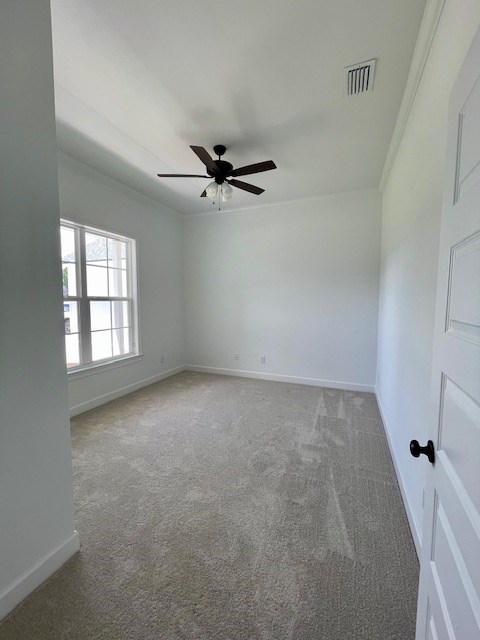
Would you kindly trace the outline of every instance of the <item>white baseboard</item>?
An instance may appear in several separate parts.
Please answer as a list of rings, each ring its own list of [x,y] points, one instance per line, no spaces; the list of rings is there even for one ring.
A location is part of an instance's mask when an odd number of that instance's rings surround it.
[[[56,571],[71,557],[79,550],[79,534],[75,531],[70,537],[38,561],[3,590],[0,594],[0,620],[15,608],[19,603],[39,586]]]
[[[375,393],[375,386],[350,382],[292,376],[280,374],[212,367],[206,367],[194,365],[181,365],[156,375],[136,382],[108,393],[93,398],[70,408],[70,417],[75,416],[132,392],[186,370],[200,372],[267,380],[339,389]]]
[[[183,370],[191,371],[250,378],[299,384],[346,390],[369,392],[374,393],[375,389],[374,385],[370,385],[341,381],[293,376],[280,374],[222,368],[191,365],[185,365]]]
[[[181,365],[150,377],[117,389],[113,391],[93,398],[77,405],[70,407],[70,416],[72,417],[101,405],[144,387],[150,385],[183,371],[185,367]]]
[[[408,520],[415,546],[418,558],[421,558],[422,538],[420,528],[416,519],[410,502],[406,492],[404,480],[398,464],[387,420],[377,391],[375,391],[377,402],[381,416],[389,447],[395,470],[403,501]]]

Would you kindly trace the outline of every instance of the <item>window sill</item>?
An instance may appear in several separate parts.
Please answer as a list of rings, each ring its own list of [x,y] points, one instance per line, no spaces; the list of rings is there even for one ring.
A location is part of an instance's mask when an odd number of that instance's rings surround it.
[[[131,355],[121,358],[100,363],[88,365],[80,368],[76,368],[71,370],[67,370],[67,375],[68,381],[75,380],[88,376],[100,373],[140,361],[143,357],[143,353]]]

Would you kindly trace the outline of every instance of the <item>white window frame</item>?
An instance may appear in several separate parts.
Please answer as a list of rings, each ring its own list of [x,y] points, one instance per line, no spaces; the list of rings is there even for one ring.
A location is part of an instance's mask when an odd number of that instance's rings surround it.
[[[75,235],[76,296],[63,296],[64,303],[76,302],[78,311],[79,343],[80,365],[67,368],[67,375],[75,377],[80,377],[101,368],[106,369],[128,363],[140,357],[139,340],[137,265],[137,243],[136,239],[125,236],[109,231],[62,218],[59,226],[74,229]],[[126,262],[127,296],[88,296],[87,287],[87,267],[85,243],[85,233],[90,233],[126,243]],[[129,334],[130,352],[93,361],[92,359],[90,305],[92,301],[119,302],[128,302],[130,319]]]

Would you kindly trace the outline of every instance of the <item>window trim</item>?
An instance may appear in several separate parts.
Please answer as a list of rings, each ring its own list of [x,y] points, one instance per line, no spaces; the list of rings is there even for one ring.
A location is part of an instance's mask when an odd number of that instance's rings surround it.
[[[63,296],[63,303],[76,302],[78,306],[79,338],[80,357],[84,362],[74,367],[66,368],[68,378],[75,379],[135,362],[144,357],[141,349],[140,334],[138,268],[138,238],[126,236],[104,228],[100,229],[94,226],[66,218],[60,218],[60,227],[68,227],[75,230],[76,276],[76,296]],[[131,296],[114,297],[104,296],[87,296],[87,291],[85,234],[90,232],[107,238],[116,239],[126,243],[127,253],[127,289]],[[85,362],[86,353],[91,353],[91,340],[90,319],[87,307],[90,301],[128,301],[131,305],[130,343],[133,349],[131,352],[94,361]]]

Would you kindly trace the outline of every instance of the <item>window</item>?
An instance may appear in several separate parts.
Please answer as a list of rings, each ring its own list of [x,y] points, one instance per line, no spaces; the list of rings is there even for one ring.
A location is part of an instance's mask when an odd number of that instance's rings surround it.
[[[66,362],[68,371],[86,368],[137,354],[137,320],[135,258],[135,240],[66,221],[61,221],[62,281],[63,285]]]

